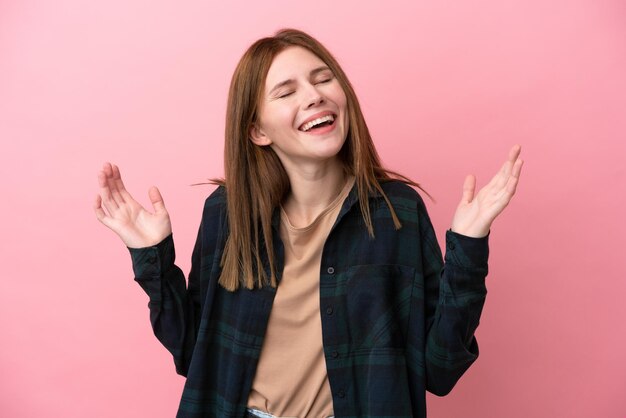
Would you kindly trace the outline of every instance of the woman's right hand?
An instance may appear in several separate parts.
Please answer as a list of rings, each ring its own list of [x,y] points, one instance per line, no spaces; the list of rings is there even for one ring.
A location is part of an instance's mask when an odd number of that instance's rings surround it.
[[[100,192],[95,201],[93,207],[98,220],[116,233],[128,248],[139,248],[153,246],[165,239],[172,232],[170,219],[159,190],[153,185],[148,192],[155,213],[148,212],[135,200],[125,188],[118,167],[107,162],[98,174],[98,180],[100,188]]]

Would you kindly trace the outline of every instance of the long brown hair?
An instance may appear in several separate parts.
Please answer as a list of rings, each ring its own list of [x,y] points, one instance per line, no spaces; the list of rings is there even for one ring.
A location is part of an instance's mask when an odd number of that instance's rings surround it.
[[[346,172],[354,176],[363,218],[370,236],[374,235],[368,200],[369,196],[376,191],[382,195],[390,209],[396,230],[402,226],[380,183],[395,178],[417,187],[421,187],[404,176],[382,167],[354,90],[343,70],[328,50],[318,41],[302,31],[291,29],[284,29],[277,32],[275,36],[259,39],[244,53],[232,77],[228,98],[225,131],[225,178],[213,181],[217,184],[224,185],[226,190],[229,233],[221,262],[222,271],[218,282],[227,290],[234,291],[242,285],[249,289],[269,284],[276,287],[276,267],[271,225],[273,213],[290,190],[290,183],[284,167],[271,147],[255,145],[249,138],[250,127],[256,122],[267,74],[274,58],[286,48],[296,46],[309,50],[323,61],[331,70],[343,89],[347,99],[348,129],[346,140],[339,156]],[[269,267],[269,277],[264,268],[263,258],[267,260]]]

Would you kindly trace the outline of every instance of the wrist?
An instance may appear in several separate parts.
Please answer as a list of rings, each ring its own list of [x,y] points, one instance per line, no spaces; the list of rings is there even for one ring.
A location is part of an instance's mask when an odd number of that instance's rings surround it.
[[[454,233],[468,237],[475,238],[483,238],[490,234],[490,228],[458,228],[453,226],[449,229]]]

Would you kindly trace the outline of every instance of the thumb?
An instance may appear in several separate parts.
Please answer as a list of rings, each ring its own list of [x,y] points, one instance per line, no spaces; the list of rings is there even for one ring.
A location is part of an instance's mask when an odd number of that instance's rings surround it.
[[[148,193],[150,200],[155,211],[157,213],[165,212],[166,211],[163,199],[157,187],[153,186],[149,189]]]
[[[463,191],[462,196],[461,203],[469,203],[473,200],[475,191],[476,179],[474,175],[468,175],[465,179],[463,186]]]

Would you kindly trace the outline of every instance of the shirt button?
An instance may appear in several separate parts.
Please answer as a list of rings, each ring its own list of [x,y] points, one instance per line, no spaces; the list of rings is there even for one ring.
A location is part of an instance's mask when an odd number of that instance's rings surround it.
[[[337,358],[339,357],[339,353],[337,351],[333,351],[331,354],[331,355],[333,358]]]
[[[345,398],[345,391],[343,390],[339,390],[337,393],[337,395],[341,398]]]
[[[326,309],[326,314],[328,315],[332,315],[333,313],[333,308],[332,306],[328,306]]]
[[[335,270],[332,266],[327,268],[327,273],[330,274],[334,274]]]
[[[455,244],[453,242],[449,242],[448,244],[448,248],[451,250],[454,250],[455,248]]]

